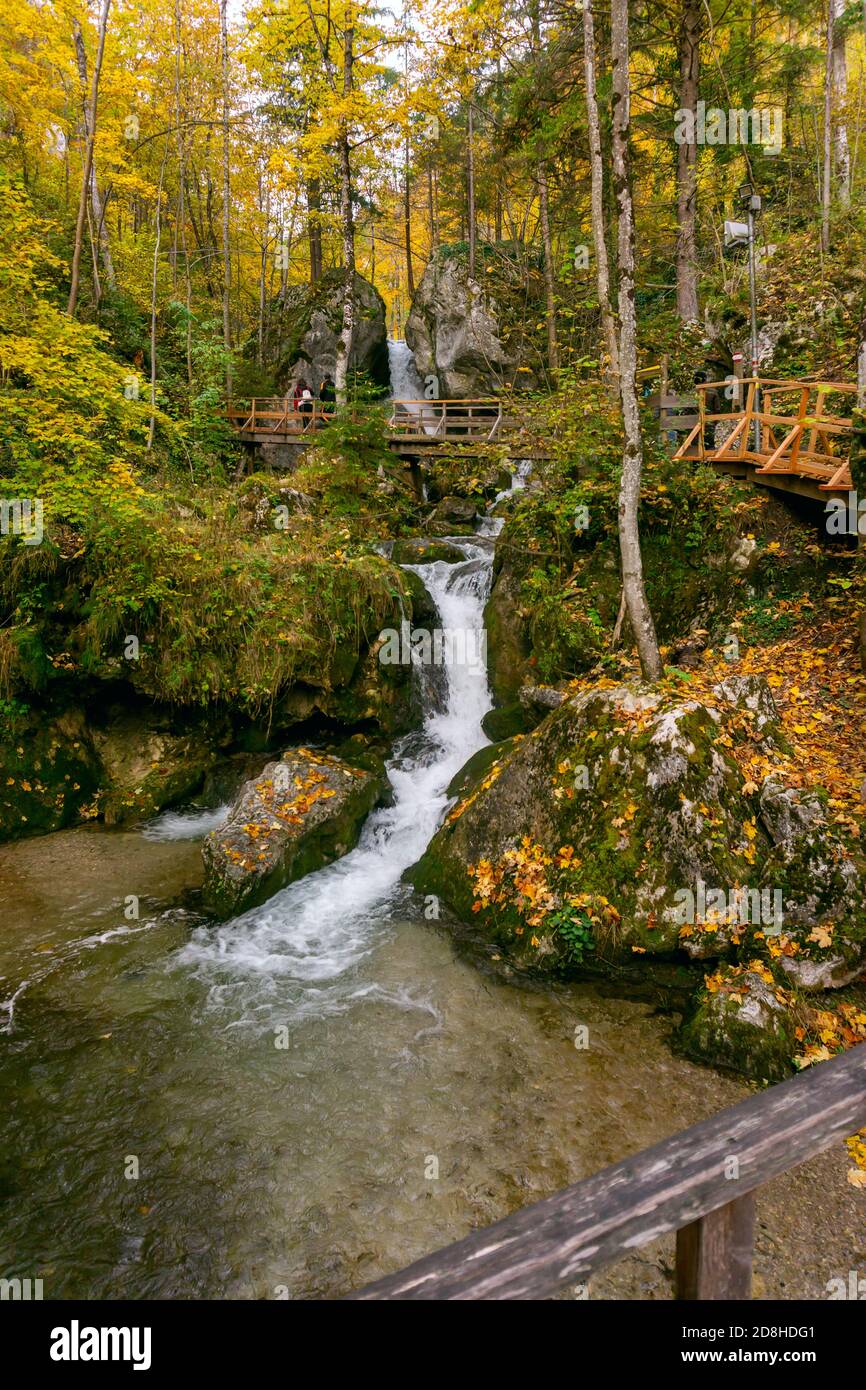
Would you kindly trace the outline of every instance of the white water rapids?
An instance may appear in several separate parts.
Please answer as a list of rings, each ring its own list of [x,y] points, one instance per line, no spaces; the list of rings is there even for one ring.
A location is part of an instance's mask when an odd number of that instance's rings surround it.
[[[374,946],[394,909],[408,891],[400,885],[403,872],[420,858],[446,812],[448,783],[476,750],[488,743],[480,722],[492,703],[484,663],[470,659],[478,650],[491,574],[492,542],[486,539],[451,538],[467,557],[462,563],[415,566],[437,606],[443,630],[465,634],[465,643],[444,643],[446,689],[443,708],[427,708],[422,729],[399,739],[387,769],[394,797],[391,806],[374,811],[366,823],[357,847],[338,861],[297,881],[257,908],[224,925],[196,930],[179,958],[212,984],[215,999],[224,1004],[237,992],[254,1007],[266,1007],[268,994],[284,995],[279,980],[292,985],[293,1007],[302,1014],[339,1007],[340,992],[321,988],[337,981]],[[469,656],[457,661],[462,650]]]

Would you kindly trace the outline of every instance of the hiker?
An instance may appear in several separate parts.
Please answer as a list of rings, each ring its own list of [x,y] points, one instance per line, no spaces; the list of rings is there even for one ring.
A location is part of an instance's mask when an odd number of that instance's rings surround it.
[[[336,396],[334,384],[330,377],[325,377],[321,383],[319,391],[319,399],[323,407],[323,413],[327,414],[332,413],[329,409],[336,401]]]
[[[310,425],[314,404],[312,393],[305,380],[301,379],[296,388],[296,407],[302,415],[302,432],[306,432]]]

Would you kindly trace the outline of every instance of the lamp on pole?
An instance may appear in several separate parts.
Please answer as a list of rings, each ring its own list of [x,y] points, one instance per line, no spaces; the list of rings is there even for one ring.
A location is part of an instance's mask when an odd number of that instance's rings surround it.
[[[750,298],[750,307],[751,377],[757,378],[758,370],[756,291],[755,222],[761,211],[762,204],[761,197],[755,191],[751,182],[745,181],[738,190],[738,201],[747,212]],[[754,430],[754,448],[759,454],[761,442],[759,421],[755,419]],[[760,412],[760,393],[756,383],[754,393],[755,410]]]

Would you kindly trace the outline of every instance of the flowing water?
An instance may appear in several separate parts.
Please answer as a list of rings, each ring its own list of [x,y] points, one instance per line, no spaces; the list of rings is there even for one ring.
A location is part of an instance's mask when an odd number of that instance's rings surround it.
[[[404,340],[390,338],[388,342],[389,364],[391,384],[391,396],[393,400],[413,402],[413,405],[407,409],[429,435],[435,432],[439,420],[434,407],[424,404],[426,391],[425,384],[417,369],[413,353]]]
[[[442,820],[450,778],[486,740],[480,725],[491,699],[483,666],[454,659],[427,692],[423,728],[398,740],[389,767],[393,803],[371,814],[354,851],[232,922],[215,925],[199,911],[200,841],[226,809],[171,811],[135,831],[85,827],[0,848],[0,1089],[4,1100],[0,1153],[0,1275],[43,1279],[46,1297],[161,1298],[332,1297],[368,1281],[656,1140],[740,1097],[742,1087],[675,1058],[665,1044],[668,1023],[644,1003],[604,997],[586,984],[541,991],[511,983],[461,955],[444,928],[401,880]],[[447,629],[478,634],[490,581],[493,540],[457,538],[464,562],[418,567]],[[668,1248],[640,1253],[594,1285],[594,1296],[668,1297]],[[803,1197],[787,1190],[773,1219],[788,1236]],[[575,1048],[576,1025],[589,1027],[590,1048]],[[815,1278],[815,1256],[799,1277],[809,1291]],[[835,1213],[833,1230],[845,1231],[850,1212]]]

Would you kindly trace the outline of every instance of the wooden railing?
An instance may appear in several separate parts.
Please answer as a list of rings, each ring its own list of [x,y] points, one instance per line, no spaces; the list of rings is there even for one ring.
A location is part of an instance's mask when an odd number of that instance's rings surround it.
[[[768,1089],[574,1185],[350,1295],[357,1300],[458,1300],[539,1299],[583,1281],[658,1236],[677,1231],[676,1294],[681,1299],[750,1299],[755,1190],[779,1174],[807,1160],[866,1125],[866,1044]]]
[[[225,412],[231,424],[241,433],[299,434],[333,418],[335,407],[330,403],[323,403],[314,398],[310,403],[310,408],[306,411],[295,408],[293,398],[253,398],[249,406],[231,407]]]
[[[406,440],[458,439],[492,441],[499,433],[503,424],[502,402],[494,398],[473,399],[392,400],[388,426],[393,436]],[[306,412],[294,406],[293,398],[253,398],[248,406],[231,406],[226,413],[228,420],[240,434],[269,434],[283,437],[296,436],[315,429],[333,417],[335,405],[314,399]]]
[[[503,420],[501,402],[494,398],[473,399],[397,400],[392,402],[392,411],[388,423],[390,429],[397,435],[416,439],[435,438],[461,438],[490,441],[499,433]]]
[[[834,449],[834,442],[852,436],[852,417],[826,410],[827,398],[836,395],[856,397],[859,387],[852,383],[796,381],[751,377],[732,387],[728,381],[698,384],[699,419],[674,457],[695,456],[710,462],[755,464],[757,475],[786,474],[814,481],[821,491],[850,490],[852,483],[848,458]],[[719,392],[729,388],[745,393],[744,403],[730,412],[707,411],[707,392]],[[706,430],[722,420],[733,427],[719,445],[706,445]]]

